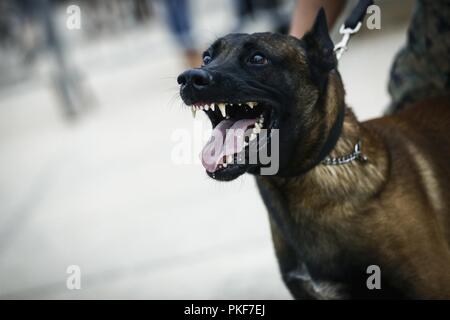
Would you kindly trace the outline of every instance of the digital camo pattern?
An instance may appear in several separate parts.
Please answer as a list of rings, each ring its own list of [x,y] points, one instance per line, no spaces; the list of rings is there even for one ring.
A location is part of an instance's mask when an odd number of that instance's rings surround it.
[[[389,111],[399,110],[406,103],[418,101],[426,97],[438,96],[450,91],[450,0],[418,0],[416,4],[408,32],[407,44],[397,55],[392,67],[389,85],[389,92],[392,98],[392,104]]]

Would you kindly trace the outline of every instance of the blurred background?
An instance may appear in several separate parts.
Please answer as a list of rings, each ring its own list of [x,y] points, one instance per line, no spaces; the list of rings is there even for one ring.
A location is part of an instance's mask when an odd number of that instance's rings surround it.
[[[186,68],[199,65],[201,52],[215,39],[230,32],[287,31],[295,0],[217,0],[93,0],[89,1],[25,0],[0,0],[0,298],[44,298],[222,299],[285,299],[290,297],[281,280],[273,251],[266,212],[251,176],[245,176],[231,183],[218,183],[208,178],[197,158],[202,142],[192,141],[192,161],[186,165],[174,162],[175,132],[200,132],[200,139],[210,130],[203,116],[192,119],[190,111],[183,108],[176,81],[177,75]],[[364,30],[353,38],[340,63],[348,103],[362,120],[381,115],[390,100],[386,88],[392,58],[405,41],[412,1],[385,1],[376,2],[381,8],[381,30]],[[81,290],[67,290],[67,268],[72,264],[81,268]],[[67,27],[67,21],[74,12],[67,9],[71,4],[80,7],[81,29]],[[349,1],[345,13],[356,4]],[[339,40],[334,29],[333,38]]]

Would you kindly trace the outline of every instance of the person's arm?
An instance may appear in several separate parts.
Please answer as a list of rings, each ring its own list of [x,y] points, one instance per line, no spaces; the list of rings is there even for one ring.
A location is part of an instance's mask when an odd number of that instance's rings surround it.
[[[292,20],[289,34],[296,37],[301,38],[312,26],[317,13],[321,7],[324,7],[326,13],[328,25],[331,30],[338,17],[345,5],[345,0],[298,0],[293,16]]]

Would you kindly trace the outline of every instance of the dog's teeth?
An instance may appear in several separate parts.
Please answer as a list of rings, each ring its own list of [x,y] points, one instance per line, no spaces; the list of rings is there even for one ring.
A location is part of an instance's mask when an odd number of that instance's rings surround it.
[[[249,102],[247,103],[250,108],[254,108],[252,107],[256,106],[257,103],[255,102]]]
[[[252,141],[255,139],[256,139],[257,135],[255,133],[251,133],[249,140]]]
[[[223,103],[219,103],[218,106],[223,117],[225,118],[226,116],[226,105]]]
[[[195,118],[196,114],[196,110],[194,105],[193,107],[192,105],[191,110],[193,118]]]

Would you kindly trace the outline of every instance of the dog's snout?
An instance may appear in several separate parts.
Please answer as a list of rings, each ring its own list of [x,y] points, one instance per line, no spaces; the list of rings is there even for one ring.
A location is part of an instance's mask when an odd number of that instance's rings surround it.
[[[183,86],[187,85],[191,85],[199,89],[206,87],[211,83],[211,76],[207,71],[200,69],[191,69],[184,72],[178,76],[177,80],[178,84],[182,85]]]
[[[194,86],[201,87],[208,86],[210,82],[210,78],[209,74],[205,71],[201,70],[195,70],[192,75],[191,79]]]
[[[177,82],[178,84],[183,86],[186,85],[187,81],[186,72],[189,72],[187,71],[184,72],[177,77]]]

